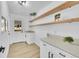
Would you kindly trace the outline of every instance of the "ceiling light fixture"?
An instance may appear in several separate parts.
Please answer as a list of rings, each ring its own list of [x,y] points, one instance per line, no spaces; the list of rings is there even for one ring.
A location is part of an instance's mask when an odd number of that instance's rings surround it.
[[[23,6],[29,6],[29,1],[18,1],[19,4]]]

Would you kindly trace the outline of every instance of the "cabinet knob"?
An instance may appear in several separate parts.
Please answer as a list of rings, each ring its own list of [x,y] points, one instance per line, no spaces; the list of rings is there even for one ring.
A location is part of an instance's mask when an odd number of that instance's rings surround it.
[[[53,54],[51,54],[51,58],[53,58]]]
[[[48,53],[48,58],[50,58],[50,50]]]

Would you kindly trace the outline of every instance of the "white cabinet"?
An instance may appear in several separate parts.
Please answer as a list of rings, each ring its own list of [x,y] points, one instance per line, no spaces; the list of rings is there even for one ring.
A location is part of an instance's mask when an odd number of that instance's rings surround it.
[[[18,42],[22,42],[25,41],[25,33],[21,32],[13,32],[15,33],[10,33],[10,44]]]
[[[51,45],[47,43],[42,41],[41,43],[40,50],[40,58],[75,58],[75,57],[68,53],[58,48]]]
[[[52,51],[51,46],[44,42],[41,42],[40,51],[40,57],[43,58],[51,58],[51,51]],[[52,52],[52,57],[53,57],[53,53]]]
[[[64,51],[59,48],[52,46],[52,50],[51,53],[54,53],[54,56],[52,57],[57,58],[73,58],[75,57],[70,54]]]
[[[26,41],[28,44],[32,44],[34,40],[34,35],[35,35],[33,31],[26,31],[25,36]]]
[[[60,49],[57,49],[56,54],[57,52],[57,56],[55,57],[64,58],[75,58],[75,56],[73,56],[70,54]]]
[[[40,51],[40,57],[43,58],[48,58],[48,54],[50,51],[47,46],[41,46]]]

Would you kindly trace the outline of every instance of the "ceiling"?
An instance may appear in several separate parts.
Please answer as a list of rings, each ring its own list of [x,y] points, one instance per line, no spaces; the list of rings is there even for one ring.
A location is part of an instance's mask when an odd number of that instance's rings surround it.
[[[25,7],[20,5],[20,3],[19,5],[17,1],[8,1],[9,11],[10,13],[22,15],[26,16],[30,16],[28,15],[33,12],[37,12],[44,8],[48,5],[52,3],[51,1],[31,1],[29,2],[29,6]]]

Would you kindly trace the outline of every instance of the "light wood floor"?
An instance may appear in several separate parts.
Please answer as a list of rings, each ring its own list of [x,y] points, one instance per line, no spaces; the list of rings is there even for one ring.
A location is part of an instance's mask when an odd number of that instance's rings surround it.
[[[8,58],[39,58],[40,56],[40,49],[37,45],[33,43],[34,44],[28,45],[27,43],[21,42],[19,43],[17,43],[10,45],[9,53],[8,54]]]

